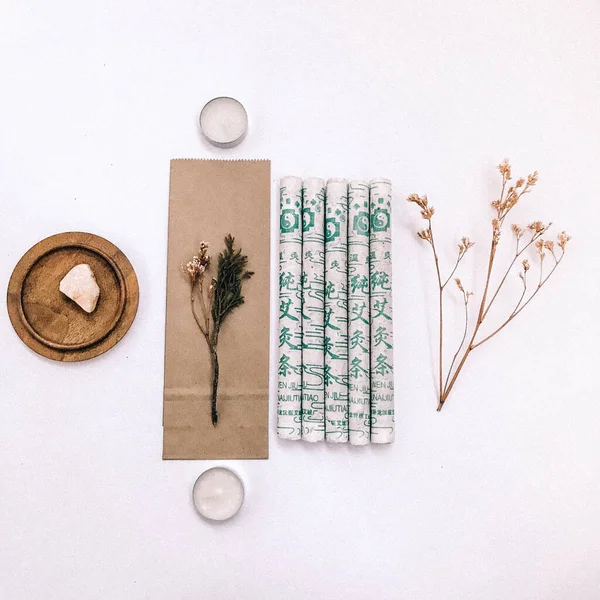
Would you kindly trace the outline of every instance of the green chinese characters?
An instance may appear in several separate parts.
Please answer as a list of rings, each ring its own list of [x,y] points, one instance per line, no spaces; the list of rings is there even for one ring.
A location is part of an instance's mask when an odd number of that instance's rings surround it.
[[[349,221],[348,236],[348,364],[349,440],[352,445],[363,445],[370,442],[370,335],[369,316],[370,312],[369,289],[369,247],[370,243],[369,184],[363,181],[351,181],[348,190]]]
[[[391,235],[391,182],[384,179],[371,181],[370,204],[370,250],[369,254],[370,276],[370,330],[371,352],[370,366],[371,382],[371,442],[376,443],[390,443],[394,440],[395,432],[394,406],[392,284]]]
[[[302,408],[301,404],[302,382],[302,180],[296,177],[286,177],[281,179],[280,190],[279,290],[279,353],[278,376],[278,408],[277,431],[279,436],[284,439],[296,440],[301,438]]]

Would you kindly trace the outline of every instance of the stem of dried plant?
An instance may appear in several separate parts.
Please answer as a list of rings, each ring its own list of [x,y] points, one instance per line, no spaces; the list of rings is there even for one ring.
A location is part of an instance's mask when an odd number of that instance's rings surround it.
[[[477,310],[477,315],[469,338],[469,301],[473,294],[465,289],[459,277],[453,280],[463,297],[464,309],[464,325],[462,338],[448,368],[444,370],[444,293],[463,259],[474,243],[467,237],[461,238],[455,262],[447,278],[443,277],[432,224],[435,209],[429,205],[428,196],[410,195],[407,200],[421,208],[421,215],[428,227],[418,232],[418,237],[430,245],[433,255],[438,287],[439,348],[438,369],[438,412],[442,409],[467,361],[472,352],[499,333],[527,307],[552,275],[563,260],[567,244],[571,238],[564,231],[559,234],[557,241],[544,240],[542,236],[547,232],[551,225],[536,220],[524,228],[515,224],[511,226],[516,242],[514,254],[497,285],[492,290],[492,277],[496,263],[497,252],[506,218],[523,196],[531,191],[538,181],[537,170],[525,178],[521,177],[511,186],[511,166],[506,158],[498,167],[502,180],[499,198],[491,203],[494,214],[484,288]],[[522,290],[513,309],[489,335],[481,337],[481,328],[513,269],[520,259],[522,268],[519,274],[522,283]],[[531,269],[529,260],[522,257],[533,245],[536,249],[539,275],[532,292],[528,276]],[[548,252],[553,262],[549,270],[544,274],[544,265]]]

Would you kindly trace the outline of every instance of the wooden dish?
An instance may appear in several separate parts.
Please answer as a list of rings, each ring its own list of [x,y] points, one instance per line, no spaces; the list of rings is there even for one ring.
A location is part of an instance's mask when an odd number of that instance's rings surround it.
[[[58,361],[71,362],[89,359],[105,352],[114,346],[126,333],[134,320],[138,305],[139,293],[137,278],[132,265],[123,253],[109,241],[93,234],[77,232],[67,232],[48,237],[31,248],[16,265],[9,282],[7,297],[7,303],[10,320],[15,330],[24,343],[40,355]],[[59,282],[73,267],[82,263],[90,264],[101,292],[96,308],[92,313],[88,314],[59,290]]]

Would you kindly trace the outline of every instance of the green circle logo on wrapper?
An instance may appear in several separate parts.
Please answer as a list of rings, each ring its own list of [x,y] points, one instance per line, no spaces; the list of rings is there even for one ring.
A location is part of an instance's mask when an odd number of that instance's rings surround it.
[[[354,217],[353,224],[353,228],[356,233],[360,235],[369,236],[369,214],[365,212],[360,212]]]
[[[334,240],[340,236],[340,225],[335,218],[327,218],[325,222],[325,239],[327,243]]]
[[[281,233],[289,233],[294,231],[299,228],[299,217],[297,211],[290,209],[285,209],[281,211],[280,222],[280,229]]]
[[[374,232],[381,232],[385,231],[389,228],[390,224],[390,215],[388,210],[384,208],[376,208],[371,216],[371,227]]]
[[[303,221],[303,231],[306,232],[313,228],[315,224],[315,215],[313,211],[309,208],[304,208],[302,213]]]

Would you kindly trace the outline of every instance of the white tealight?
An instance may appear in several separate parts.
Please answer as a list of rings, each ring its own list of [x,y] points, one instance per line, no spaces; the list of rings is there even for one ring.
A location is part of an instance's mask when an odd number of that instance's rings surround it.
[[[242,104],[233,98],[227,97],[218,97],[208,102],[201,111],[200,118],[200,127],[203,134],[211,144],[221,147],[232,147],[240,143],[244,137],[246,133],[248,125],[248,119],[246,111]]]
[[[216,521],[224,521],[234,516],[242,506],[244,499],[244,486],[238,475],[226,467],[214,467],[202,473],[195,482],[193,490],[193,500],[196,510],[205,518]]]

